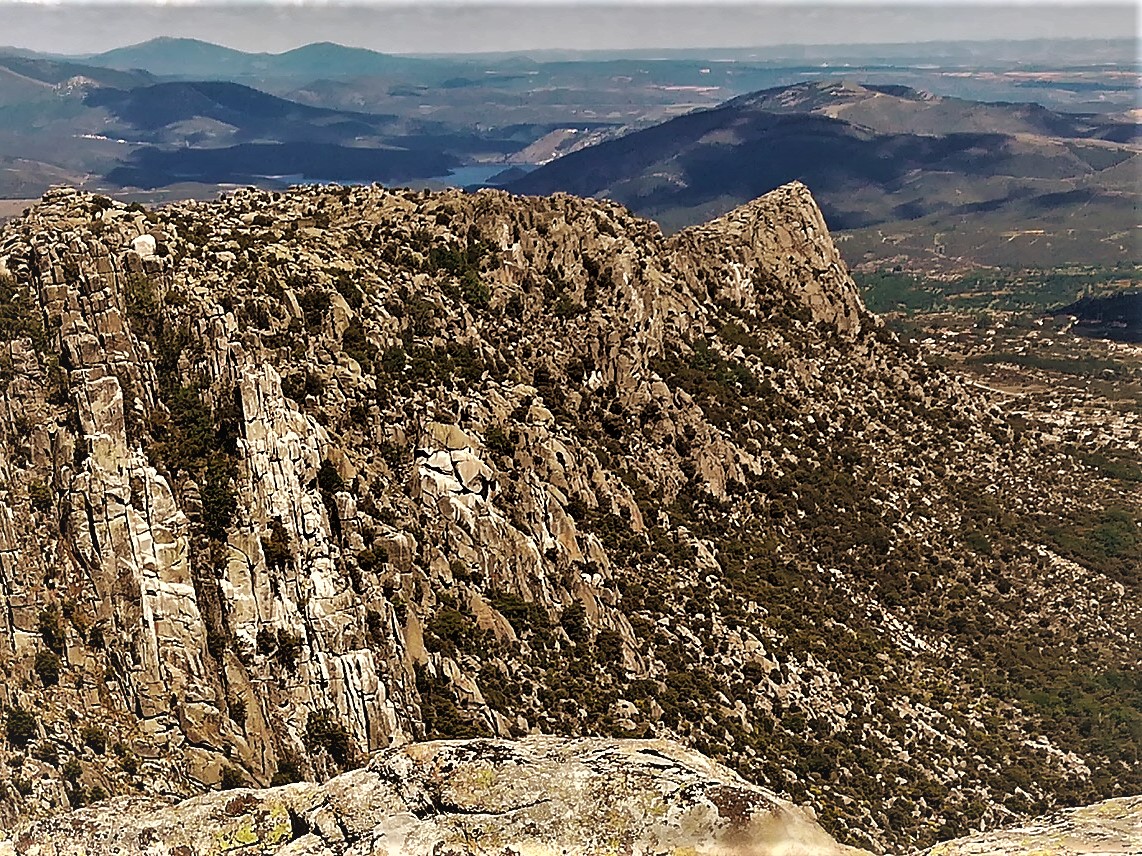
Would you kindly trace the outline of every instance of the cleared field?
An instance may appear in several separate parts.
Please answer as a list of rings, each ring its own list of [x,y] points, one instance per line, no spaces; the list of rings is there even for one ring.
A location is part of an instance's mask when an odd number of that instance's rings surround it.
[[[0,223],[18,216],[23,212],[23,210],[36,201],[31,199],[0,199]]]

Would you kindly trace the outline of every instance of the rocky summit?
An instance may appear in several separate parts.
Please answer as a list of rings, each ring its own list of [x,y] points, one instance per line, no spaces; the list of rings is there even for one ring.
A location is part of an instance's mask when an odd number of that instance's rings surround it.
[[[534,770],[647,770],[659,751],[677,781],[697,781],[693,805],[718,804],[710,782],[731,782],[729,795],[761,793],[682,749],[580,741],[562,749],[535,736],[679,741],[781,798],[807,805],[837,841],[877,851],[921,846],[1075,804],[1142,792],[1139,487],[1109,477],[1031,418],[1009,416],[994,393],[967,385],[867,312],[806,188],[795,183],[670,238],[615,204],[577,199],[333,187],[234,192],[213,203],[181,203],[154,210],[58,189],[0,231],[0,658],[3,667],[0,825],[64,831],[104,816],[167,824],[256,809],[302,852],[322,852],[322,794],[348,793],[364,813],[391,799],[418,800],[419,777],[450,763],[477,776],[522,771],[497,799],[517,800]],[[499,759],[486,765],[459,745],[410,741],[472,739]]]

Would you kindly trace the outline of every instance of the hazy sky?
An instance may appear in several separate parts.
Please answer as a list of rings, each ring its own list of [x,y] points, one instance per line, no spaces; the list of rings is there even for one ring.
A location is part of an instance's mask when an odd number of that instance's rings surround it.
[[[1134,3],[913,3],[888,5],[848,2],[825,5],[793,2],[737,3],[628,3],[624,5],[544,2],[490,4],[470,2],[408,4],[381,0],[359,4],[250,2],[225,4],[141,2],[129,5],[95,0],[49,3],[0,1],[0,44],[64,53],[92,53],[162,35],[194,37],[250,51],[280,51],[315,41],[331,41],[389,52],[463,52],[558,48],[595,49],[678,47],[738,47],[793,43],[904,42],[957,39],[1068,37],[1112,38],[1137,34],[1138,8]]]

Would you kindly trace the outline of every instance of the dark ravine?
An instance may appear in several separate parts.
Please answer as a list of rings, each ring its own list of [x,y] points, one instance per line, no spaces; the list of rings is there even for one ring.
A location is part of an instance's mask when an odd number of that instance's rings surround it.
[[[0,824],[22,822],[119,795],[166,800],[224,787],[325,781],[409,740],[546,735],[676,739],[814,812],[834,839],[878,851],[919,846],[1070,805],[1142,790],[1137,752],[1140,583],[1131,540],[1140,500],[934,366],[866,311],[807,189],[792,184],[671,239],[617,205],[576,199],[328,187],[256,192],[148,211],[61,189],[0,231],[0,607],[0,662],[4,667]]]

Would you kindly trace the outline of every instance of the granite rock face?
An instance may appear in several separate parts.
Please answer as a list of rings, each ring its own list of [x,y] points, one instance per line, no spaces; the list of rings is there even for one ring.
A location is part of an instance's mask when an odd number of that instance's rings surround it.
[[[1028,824],[981,833],[942,843],[924,851],[925,856],[1046,856],[1095,856],[1099,854],[1137,854],[1142,851],[1142,795],[1108,800],[1086,806],[1069,809],[1036,819]]]
[[[543,735],[676,738],[815,812],[837,840],[877,849],[918,845],[1048,811],[1058,794],[1082,802],[1142,789],[1140,762],[1126,750],[1134,729],[1140,583],[1128,557],[1085,548],[1129,541],[1140,498],[937,367],[866,312],[806,188],[793,184],[671,239],[616,205],[582,199],[313,187],[278,194],[244,189],[213,203],[182,203],[154,211],[60,189],[0,231],[0,668],[0,824],[40,817],[109,797],[186,798],[218,787],[327,780],[390,748],[425,739]]]
[[[521,741],[485,740],[417,743],[379,754],[364,768],[334,778],[322,785],[294,784],[261,791],[239,790],[210,794],[175,805],[130,796],[27,826],[0,843],[0,856],[106,856],[131,852],[152,856],[217,856],[232,852],[288,856],[430,856],[491,853],[513,856],[716,854],[760,856],[840,856],[859,852],[836,844],[808,812],[746,782],[722,766],[671,742],[533,737]]]

